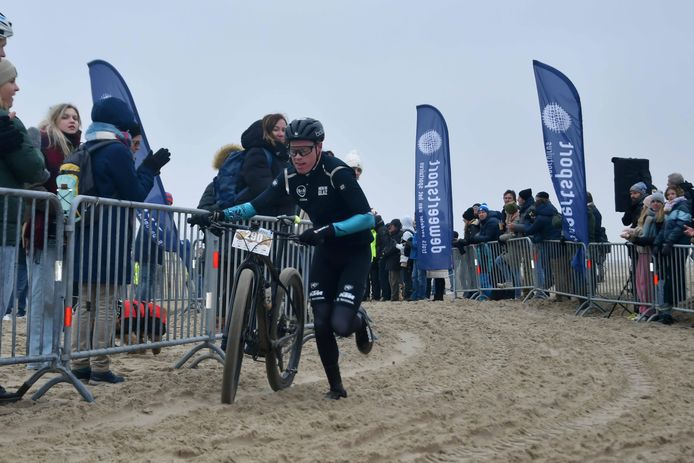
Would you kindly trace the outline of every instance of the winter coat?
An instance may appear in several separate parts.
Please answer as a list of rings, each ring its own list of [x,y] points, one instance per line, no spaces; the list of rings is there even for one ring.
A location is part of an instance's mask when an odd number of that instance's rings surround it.
[[[688,225],[691,221],[691,214],[688,207],[687,201],[685,197],[677,197],[672,205],[672,209],[667,213],[663,227],[655,238],[654,245],[661,246],[665,244],[671,245],[675,244],[686,245],[690,244],[690,238],[684,234],[684,225]]]
[[[632,228],[636,228],[643,206],[643,196],[636,204],[632,203],[624,213],[622,220],[623,225],[628,226]]]
[[[198,209],[202,209],[207,210],[211,212],[218,209],[217,202],[216,204],[214,189],[214,183],[210,182],[204,191],[202,196],[197,207]]]
[[[76,227],[75,264],[75,281],[87,283],[90,273],[92,283],[131,283],[131,256],[135,219],[134,211],[122,208],[104,207],[103,216],[96,214],[93,231],[88,220],[84,225],[85,235],[82,249],[81,243],[82,223]],[[142,165],[136,170],[131,152],[124,142],[118,141],[109,144],[95,151],[92,155],[92,167],[96,188],[96,196],[129,201],[143,202],[152,188],[155,174],[149,167]],[[94,237],[90,256],[86,255],[90,252],[89,235]],[[98,143],[99,139],[87,143]],[[91,272],[89,268],[91,259]]]
[[[481,243],[494,241],[498,240],[500,235],[499,220],[497,217],[488,214],[485,220],[480,220],[480,231],[476,235],[472,236],[472,242],[477,243]]]
[[[44,156],[31,144],[25,127],[18,117],[13,117],[12,124],[23,134],[24,138],[22,145],[19,149],[11,152],[0,153],[0,188],[23,189],[30,185],[41,184],[47,181],[50,175],[45,168]],[[4,241],[5,246],[15,246],[17,242],[19,225],[22,219],[17,217],[19,201],[15,196],[8,199],[6,211],[4,198],[0,197],[0,247]],[[8,111],[0,110],[0,116],[8,115]],[[2,219],[6,215],[7,219]]]
[[[263,137],[262,120],[257,120],[242,134],[241,142],[246,153],[241,172],[242,178],[237,185],[239,190],[248,187],[248,190],[237,198],[236,205],[251,201],[261,194],[284,169],[289,167],[289,157],[285,146],[281,144],[274,145],[267,142]],[[296,213],[296,206],[291,197],[287,196],[266,213],[273,216],[282,215],[291,215]],[[273,154],[273,161],[268,167],[266,150]]]
[[[528,217],[534,216],[534,221],[530,224],[520,224],[516,227],[516,231],[525,235],[531,237],[531,241],[537,243],[548,240],[559,240],[561,237],[561,229],[553,226],[553,218],[558,212],[554,205],[549,202],[537,202],[534,206],[534,214],[529,214]]]
[[[384,249],[384,253],[382,259],[385,261],[384,265],[387,270],[400,270],[400,251],[397,246],[402,240],[402,230],[398,230],[391,234],[387,233]]]

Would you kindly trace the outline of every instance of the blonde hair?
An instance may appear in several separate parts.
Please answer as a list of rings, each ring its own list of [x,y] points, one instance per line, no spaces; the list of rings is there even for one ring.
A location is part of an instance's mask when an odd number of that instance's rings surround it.
[[[48,146],[57,147],[62,151],[64,156],[66,156],[72,152],[74,148],[63,132],[58,128],[58,124],[67,110],[72,109],[77,113],[78,121],[78,128],[81,128],[81,116],[76,106],[68,103],[62,103],[49,108],[48,114],[45,120],[40,123],[39,128],[45,131],[48,137]]]

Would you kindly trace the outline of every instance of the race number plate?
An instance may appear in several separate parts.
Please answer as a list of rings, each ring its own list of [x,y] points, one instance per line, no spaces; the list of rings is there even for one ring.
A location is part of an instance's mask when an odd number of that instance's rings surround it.
[[[272,236],[273,234],[271,230],[261,228],[256,231],[244,230],[236,230],[232,243],[232,247],[266,256],[270,255],[270,250],[272,242]]]

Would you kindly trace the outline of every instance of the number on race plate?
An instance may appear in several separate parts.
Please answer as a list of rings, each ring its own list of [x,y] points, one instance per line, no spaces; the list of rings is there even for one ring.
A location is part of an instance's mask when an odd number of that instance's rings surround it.
[[[269,256],[271,247],[273,234],[271,230],[261,228],[256,231],[244,230],[236,230],[232,243],[232,247],[266,256]]]

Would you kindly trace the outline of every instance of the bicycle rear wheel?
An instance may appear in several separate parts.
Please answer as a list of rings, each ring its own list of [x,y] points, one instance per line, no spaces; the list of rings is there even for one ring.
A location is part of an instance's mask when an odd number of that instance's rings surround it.
[[[244,354],[244,329],[254,300],[252,296],[254,275],[251,269],[243,269],[240,274],[235,288],[233,302],[231,306],[231,318],[228,325],[229,327],[223,373],[221,402],[229,405],[234,402],[239,380],[241,366]]]
[[[286,268],[281,273],[279,279],[288,292],[278,285],[276,296],[273,301],[272,313],[269,319],[270,325],[268,330],[269,336],[269,347],[266,357],[266,370],[269,384],[274,391],[285,389],[291,385],[298,369],[302,349],[305,317],[305,301],[302,280],[298,271],[293,268]]]

